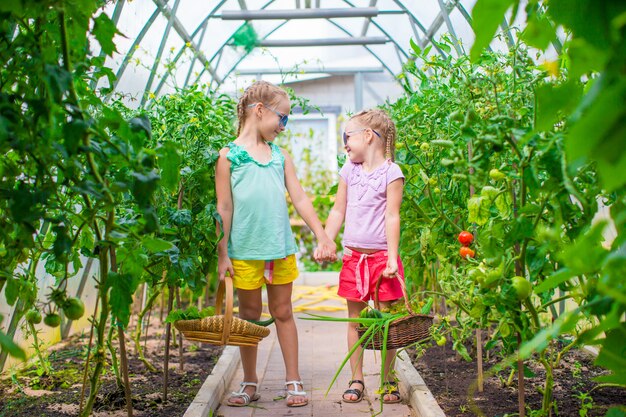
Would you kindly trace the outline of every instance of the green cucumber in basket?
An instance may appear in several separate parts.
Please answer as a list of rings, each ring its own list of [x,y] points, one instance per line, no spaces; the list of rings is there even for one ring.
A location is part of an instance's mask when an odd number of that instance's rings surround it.
[[[433,298],[431,297],[429,297],[426,302],[424,306],[421,309],[420,314],[428,315],[430,312],[433,302]]]
[[[260,321],[254,320],[245,320],[247,321],[260,326],[265,327],[269,326],[270,325],[275,321],[273,317],[268,318],[270,319],[264,320],[258,320]]]
[[[166,318],[165,323],[173,323],[180,320],[195,320],[200,319],[211,316],[215,315],[214,307],[207,307],[201,310],[200,310],[195,306],[191,306],[186,309],[175,309],[170,312]]]

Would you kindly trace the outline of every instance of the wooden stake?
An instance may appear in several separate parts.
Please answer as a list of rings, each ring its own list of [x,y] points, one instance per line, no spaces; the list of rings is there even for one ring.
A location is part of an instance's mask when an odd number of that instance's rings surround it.
[[[168,381],[169,367],[169,355],[171,331],[171,323],[167,322],[166,325],[166,335],[165,350],[164,363],[163,390],[163,403],[167,402]],[[174,290],[170,285],[168,288],[169,293],[168,300],[168,314],[171,312],[173,304],[174,294]]]
[[[525,397],[524,374],[524,365],[522,360],[518,357],[518,397],[519,413],[519,417],[525,417]],[[518,331],[517,335],[518,347],[518,356],[519,354],[519,348],[521,347],[522,341],[521,335]]]
[[[482,393],[484,389],[483,361],[482,342],[482,329],[476,329],[477,358],[478,382],[478,392]]]
[[[179,367],[180,371],[184,371],[184,355],[183,340],[182,333],[178,331],[179,345]],[[176,288],[176,293],[177,305],[179,309],[182,309],[180,293],[179,288]]]
[[[483,357],[482,344],[482,329],[476,329],[477,360],[477,372],[478,390],[481,394],[484,389]],[[468,162],[472,159],[473,154],[471,141],[467,143],[468,155]],[[471,198],[474,194],[475,190],[473,185],[470,185],[469,192]],[[474,173],[474,170],[471,166],[469,170],[470,175]]]

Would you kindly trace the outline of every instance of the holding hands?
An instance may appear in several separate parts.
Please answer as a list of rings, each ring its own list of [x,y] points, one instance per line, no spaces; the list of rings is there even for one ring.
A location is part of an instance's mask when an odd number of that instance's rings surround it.
[[[314,251],[314,258],[317,262],[330,261],[332,262],[337,260],[336,251],[336,244],[324,233],[322,237],[318,238],[318,245]]]

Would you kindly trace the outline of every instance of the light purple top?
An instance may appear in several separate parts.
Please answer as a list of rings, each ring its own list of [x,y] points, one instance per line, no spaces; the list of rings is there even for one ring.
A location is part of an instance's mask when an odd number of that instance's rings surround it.
[[[385,226],[385,219],[388,184],[400,178],[404,179],[404,175],[398,165],[389,160],[371,173],[364,172],[361,164],[355,164],[348,159],[338,174],[347,183],[347,203],[343,239],[342,243],[344,247],[349,246],[357,248],[387,250],[387,242]]]

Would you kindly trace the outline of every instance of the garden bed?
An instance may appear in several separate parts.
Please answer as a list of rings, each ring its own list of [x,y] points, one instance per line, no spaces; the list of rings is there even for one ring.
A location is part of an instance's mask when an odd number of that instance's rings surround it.
[[[589,353],[574,349],[562,359],[561,366],[554,370],[554,397],[557,403],[558,416],[563,417],[596,416],[604,416],[609,408],[617,406],[626,406],[626,390],[612,387],[607,387],[592,389],[598,385],[592,379],[608,372],[593,365],[593,358]],[[449,417],[476,415],[471,409],[468,394],[469,387],[476,380],[477,366],[475,361],[469,362],[464,360],[452,350],[451,342],[441,347],[431,347],[419,359],[414,349],[407,350],[410,358],[445,413]],[[503,385],[509,375],[508,371],[485,379],[483,392],[474,394],[475,403],[486,417],[518,414],[518,404],[517,377],[509,388]],[[540,409],[542,397],[540,391],[543,386],[545,373],[541,365],[532,360],[525,363],[535,376],[525,378],[526,404],[534,410]],[[483,362],[486,371],[501,359],[492,357]]]
[[[163,402],[163,379],[162,368],[164,353],[163,329],[152,329],[146,344],[145,355],[158,369],[157,373],[149,372],[142,362],[136,358],[132,349],[132,341],[126,341],[129,351],[129,376],[135,417],[140,416],[182,416],[221,355],[222,347],[184,342],[184,372],[179,370],[179,349],[172,346],[170,350],[168,389],[168,402]],[[89,337],[76,335],[61,344],[52,347],[49,358],[53,371],[50,377],[39,377],[37,373],[39,368],[35,365],[17,375],[0,379],[0,417],[44,416],[49,417],[66,417],[78,415],[85,354]],[[122,417],[127,415],[124,391],[117,389],[113,372],[108,368],[101,381],[102,385],[97,398],[92,415],[98,417],[111,416]]]

